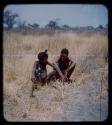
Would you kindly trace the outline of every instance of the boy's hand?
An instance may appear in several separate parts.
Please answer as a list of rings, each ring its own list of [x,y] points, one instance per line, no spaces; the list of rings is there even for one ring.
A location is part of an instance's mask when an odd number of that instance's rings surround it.
[[[65,77],[63,76],[61,76],[61,80],[64,81],[65,81]]]
[[[68,77],[67,76],[63,76],[62,78],[61,76],[61,80],[64,82],[68,80]]]
[[[68,81],[68,77],[66,75],[65,77],[65,81]]]

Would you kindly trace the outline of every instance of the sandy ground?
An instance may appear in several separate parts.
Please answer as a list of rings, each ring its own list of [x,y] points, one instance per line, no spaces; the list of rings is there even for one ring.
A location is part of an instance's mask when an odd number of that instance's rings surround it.
[[[4,71],[4,99],[3,103],[4,111],[4,118],[8,121],[101,121],[105,120],[108,116],[108,72],[108,60],[107,62],[108,56],[108,36],[103,34],[96,33],[90,36],[90,32],[85,34],[65,33],[60,34],[56,34],[52,36],[42,35],[38,36],[30,35],[26,35],[16,34],[12,32],[4,33]],[[60,53],[60,51],[63,47],[67,47],[77,64],[75,71],[72,75],[75,82],[68,84],[63,85],[57,81],[50,85],[46,85],[42,87],[39,86],[39,89],[35,91],[35,98],[30,98],[31,86],[31,75],[32,67],[34,62],[37,57],[37,53],[44,50],[48,47],[49,58],[50,62],[54,61],[54,57]],[[48,72],[51,70],[48,68]]]
[[[55,85],[51,86],[45,86],[39,90],[34,92],[36,96],[33,98],[29,97],[31,85],[30,84],[20,87],[20,88],[16,94],[16,100],[13,99],[13,102],[11,102],[10,97],[4,97],[4,116],[6,120],[11,121],[100,121],[105,120],[108,116],[108,96],[106,93],[104,98],[98,98],[97,94],[96,93],[100,91],[100,84],[95,83],[83,84],[79,85],[74,82],[70,84],[60,85],[62,83],[56,83]],[[56,88],[54,87],[52,86],[56,86]],[[13,87],[13,82],[12,85]]]

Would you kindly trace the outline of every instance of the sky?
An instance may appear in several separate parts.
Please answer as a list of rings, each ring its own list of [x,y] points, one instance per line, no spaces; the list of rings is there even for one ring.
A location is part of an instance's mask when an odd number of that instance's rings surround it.
[[[4,9],[4,13],[6,10],[10,10],[14,13],[18,13],[22,21],[26,21],[26,22],[31,24],[36,23],[38,23],[40,26],[41,27],[45,26],[50,20],[54,20],[58,18],[59,19],[58,21],[59,25],[63,25],[66,24],[72,27],[89,26],[91,26],[96,27],[100,25],[100,24],[104,26],[107,24],[108,24],[108,9],[103,5],[99,4],[29,4],[31,5],[25,4],[23,5],[21,4],[13,5],[7,5]]]

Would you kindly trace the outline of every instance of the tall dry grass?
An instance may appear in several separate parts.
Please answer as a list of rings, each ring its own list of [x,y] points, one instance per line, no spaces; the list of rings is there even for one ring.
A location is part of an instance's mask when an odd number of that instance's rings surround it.
[[[102,79],[102,74],[101,76],[102,72],[104,77],[103,80],[104,84],[103,86],[103,90],[105,90],[109,87],[107,86],[108,76],[108,63],[106,59],[108,58],[108,38],[106,35],[94,33],[93,35],[89,36],[88,34],[86,35],[79,34],[66,32],[67,33],[56,33],[50,36],[48,35],[40,35],[42,36],[36,35],[22,35],[18,33],[9,32],[7,33],[4,32],[3,51],[3,67],[4,93],[4,97],[6,96],[10,97],[11,100],[12,98],[12,102],[18,102],[18,92],[21,96],[21,94],[19,91],[23,92],[24,95],[25,91],[26,91],[28,97],[30,93],[31,82],[30,79],[31,79],[31,75],[33,64],[37,57],[38,52],[48,49],[49,57],[49,61],[52,62],[56,56],[60,54],[60,50],[65,47],[69,49],[70,54],[74,59],[76,63],[76,68],[71,78],[76,80],[75,84],[79,84],[78,85],[91,82],[97,82]],[[60,94],[59,93],[53,98],[56,100],[61,100]],[[47,94],[51,91],[50,95],[53,91],[52,90],[48,88]],[[52,70],[50,67],[47,67],[48,71],[48,73]],[[47,91],[45,90],[47,89],[43,88],[43,92]],[[25,90],[26,87],[29,91]]]

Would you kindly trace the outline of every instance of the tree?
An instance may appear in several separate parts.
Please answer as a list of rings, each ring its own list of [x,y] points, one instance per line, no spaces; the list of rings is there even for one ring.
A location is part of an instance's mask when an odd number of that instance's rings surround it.
[[[69,28],[71,27],[65,24],[61,27],[65,30],[71,29]]]
[[[103,29],[103,25],[99,25],[98,27],[99,29]]]
[[[49,23],[44,27],[48,28],[55,29],[59,27],[58,24],[58,20],[60,19],[57,19],[49,21]]]
[[[91,26],[87,26],[87,29],[91,29],[90,30],[95,28]]]
[[[12,29],[14,24],[18,23],[17,22],[17,17],[18,19],[19,15],[15,13],[12,13],[10,10],[6,10],[4,13],[4,16],[3,21],[5,25],[6,25],[8,29]]]
[[[34,29],[39,27],[39,24],[36,23],[32,25],[32,29],[33,27]]]
[[[47,25],[47,27],[52,28],[50,29],[55,29],[57,25],[58,24],[54,21],[50,21]]]
[[[28,27],[34,29],[35,29],[39,28],[39,24],[35,23],[36,24],[28,24]]]

